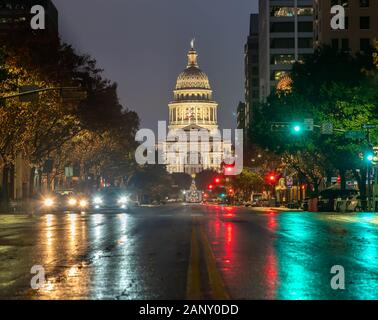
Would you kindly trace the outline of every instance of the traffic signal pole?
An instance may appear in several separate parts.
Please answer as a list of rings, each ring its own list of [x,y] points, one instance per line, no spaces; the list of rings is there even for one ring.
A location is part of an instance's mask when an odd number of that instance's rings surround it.
[[[52,87],[48,88],[44,88],[28,91],[18,93],[13,95],[5,96],[0,96],[0,102],[1,100],[5,101],[9,99],[20,97],[37,94],[39,93],[51,91],[60,91],[65,92],[63,91],[81,90],[83,91],[78,92],[81,94],[80,99],[85,99],[87,94],[86,91],[79,87]]]
[[[371,171],[372,173],[374,172],[373,169],[372,162],[368,161],[367,164],[367,182],[368,186],[367,191],[368,195],[368,211],[374,211],[374,193],[372,189],[371,182]],[[367,134],[367,139],[369,147],[370,147],[371,143],[370,128],[366,128]],[[373,180],[374,182],[374,177]]]
[[[314,124],[313,119],[304,119],[304,122],[271,122],[271,131],[280,132],[288,131],[292,134],[298,136],[307,131],[314,131],[314,128],[320,128],[323,135],[332,135],[334,132],[345,133],[346,138],[353,139],[367,140],[369,147],[372,148],[371,145],[370,130],[378,126],[374,124],[363,124],[361,128],[366,130],[366,136],[364,131],[349,131],[345,129],[334,128],[332,124],[326,122],[321,125]],[[374,165],[374,152],[372,152],[369,159],[364,155],[364,160],[367,161],[366,165],[367,177],[366,200],[364,199],[367,203],[366,209],[369,211],[375,211],[377,201],[378,204],[378,179]]]

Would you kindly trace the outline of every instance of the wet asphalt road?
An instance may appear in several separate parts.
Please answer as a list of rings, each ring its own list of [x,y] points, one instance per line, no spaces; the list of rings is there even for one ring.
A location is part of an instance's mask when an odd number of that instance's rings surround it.
[[[16,215],[0,215],[0,298],[5,299],[378,299],[378,214],[367,213],[353,214],[336,214],[264,211],[256,212],[246,208],[181,204],[156,207],[143,207],[117,213],[59,213],[30,216]],[[345,290],[332,290],[330,283],[333,276],[330,271],[333,265],[342,265],[345,271]],[[46,281],[43,287],[37,290],[31,289],[30,282],[33,276],[30,271],[33,265],[41,265],[45,269]]]

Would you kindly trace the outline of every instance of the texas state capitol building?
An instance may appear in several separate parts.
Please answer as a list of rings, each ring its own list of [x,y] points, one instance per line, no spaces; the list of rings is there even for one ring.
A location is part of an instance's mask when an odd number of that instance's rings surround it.
[[[180,173],[184,172],[192,175],[207,169],[220,170],[223,159],[223,152],[224,148],[231,151],[231,143],[224,142],[213,138],[220,134],[217,122],[217,111],[218,105],[213,99],[213,95],[207,75],[199,68],[197,51],[194,48],[194,39],[191,43],[191,48],[188,53],[188,63],[186,69],[178,76],[175,88],[173,92],[174,99],[169,105],[169,116],[168,137],[171,135],[175,136],[175,132],[180,129],[184,131],[187,136],[189,141],[190,132],[195,132],[201,130],[206,130],[209,135],[209,148],[202,148],[200,137],[197,146],[197,150],[192,150],[188,144],[186,147],[187,152],[186,156],[180,156],[178,151],[180,144],[178,139],[166,142],[165,147],[165,158],[167,166],[167,171],[171,173]],[[191,164],[189,160],[191,153],[198,153],[198,164]]]

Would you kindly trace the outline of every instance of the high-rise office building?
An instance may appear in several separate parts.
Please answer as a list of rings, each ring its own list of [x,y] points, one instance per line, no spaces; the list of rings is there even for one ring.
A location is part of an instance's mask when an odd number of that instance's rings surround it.
[[[313,0],[260,0],[259,5],[259,58],[260,100],[264,101],[269,94],[274,90],[281,79],[285,79],[290,71],[294,62],[303,60],[305,56],[313,53]]]
[[[336,49],[356,53],[364,51],[370,47],[374,38],[378,39],[378,0],[314,0],[314,13],[315,17],[314,24],[314,36],[315,46],[328,45]],[[345,10],[345,30],[335,30],[331,28],[331,7],[334,5],[342,5]]]
[[[243,128],[248,129],[253,117],[253,111],[254,107],[259,101],[259,45],[258,22],[258,14],[251,14],[250,19],[250,26],[249,35],[247,41],[245,45],[245,99],[244,116],[243,116],[245,123]]]
[[[13,39],[20,41],[26,37],[30,39],[41,41],[57,42],[59,37],[58,28],[58,12],[55,6],[51,0],[2,0],[0,3],[0,39],[5,37],[8,41]],[[33,30],[30,23],[33,16],[31,13],[31,8],[35,5],[41,5],[45,10],[45,30]]]
[[[246,125],[245,114],[246,107],[246,103],[242,102],[239,102],[237,109],[237,129],[245,129]]]

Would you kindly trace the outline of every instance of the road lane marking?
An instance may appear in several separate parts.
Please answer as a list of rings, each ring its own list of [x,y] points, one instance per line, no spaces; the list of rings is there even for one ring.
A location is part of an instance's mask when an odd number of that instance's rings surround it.
[[[196,226],[193,224],[191,238],[190,257],[188,270],[187,277],[187,292],[186,292],[188,300],[197,300],[201,299],[201,287],[200,270],[199,263],[200,265],[199,248],[197,230]]]
[[[216,264],[216,260],[209,241],[203,226],[200,226],[200,233],[204,251],[205,259],[209,280],[209,284],[211,289],[212,295],[215,300],[229,300],[230,296],[228,292],[221,276],[217,268]]]

